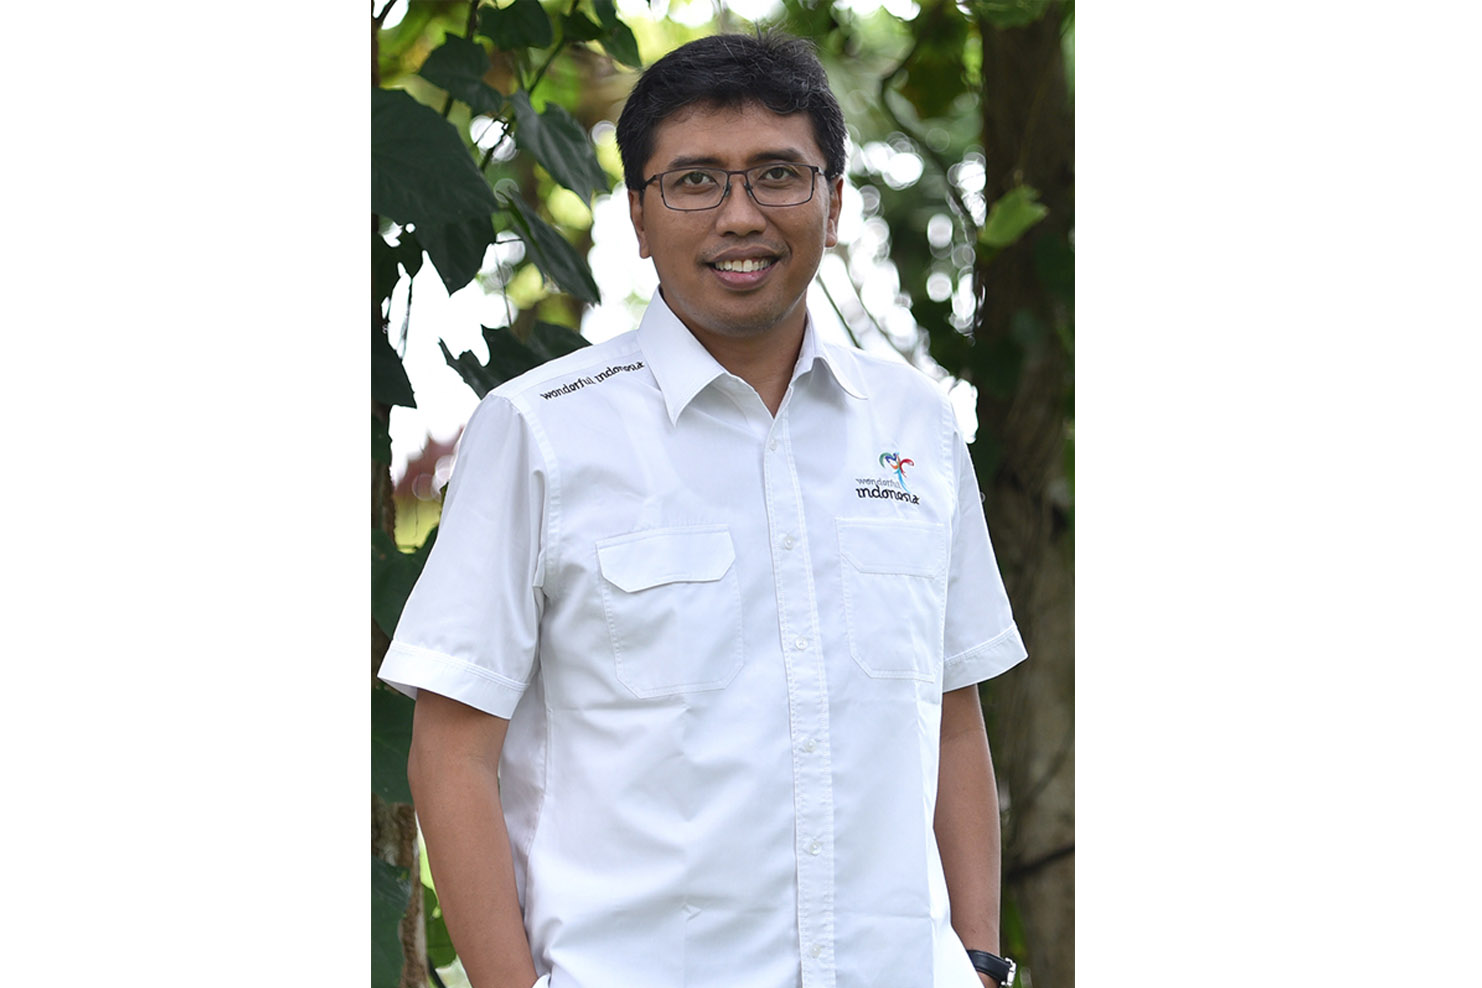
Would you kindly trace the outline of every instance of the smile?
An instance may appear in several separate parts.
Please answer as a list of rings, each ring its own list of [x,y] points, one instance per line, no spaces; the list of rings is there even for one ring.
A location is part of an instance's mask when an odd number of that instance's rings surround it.
[[[712,265],[716,270],[728,272],[749,273],[762,270],[769,267],[775,263],[774,259],[749,258],[740,260],[727,260],[716,262]]]

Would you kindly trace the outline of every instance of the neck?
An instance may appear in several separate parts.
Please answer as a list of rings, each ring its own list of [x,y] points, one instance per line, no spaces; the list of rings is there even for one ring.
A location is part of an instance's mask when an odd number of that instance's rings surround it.
[[[777,414],[796,365],[804,333],[805,319],[800,317],[793,326],[780,324],[755,335],[735,336],[716,333],[689,325],[687,321],[681,319],[691,333],[725,370],[747,382],[756,391],[773,417]]]
[[[791,379],[801,345],[802,333],[800,329],[786,340],[749,338],[735,338],[696,333],[696,337],[726,370],[745,381],[756,391],[771,414],[776,416]]]

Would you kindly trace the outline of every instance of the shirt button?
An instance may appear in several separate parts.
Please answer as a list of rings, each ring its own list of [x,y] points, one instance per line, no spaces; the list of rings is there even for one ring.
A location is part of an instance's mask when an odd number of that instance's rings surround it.
[[[798,638],[794,643],[796,650],[805,650],[807,647],[807,640],[804,638]]]
[[[782,543],[784,549],[790,550],[795,545],[792,536],[788,535],[783,538]]]
[[[803,745],[803,750],[806,752],[811,753],[815,751],[817,746],[815,740],[809,737]]]
[[[821,956],[823,949],[821,945],[816,944],[811,947],[810,952],[811,956],[815,958]]]
[[[809,853],[813,855],[818,855],[821,851],[821,845],[817,840],[811,842],[808,848]]]
[[[769,441],[768,446],[769,450],[775,451],[778,446],[778,441],[774,439]]]

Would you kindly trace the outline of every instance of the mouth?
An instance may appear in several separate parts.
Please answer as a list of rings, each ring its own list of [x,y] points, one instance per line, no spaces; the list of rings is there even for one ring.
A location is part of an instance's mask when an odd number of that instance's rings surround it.
[[[709,265],[714,269],[722,272],[748,274],[761,271],[769,268],[777,262],[775,258],[768,257],[766,258],[750,258],[718,261]]]
[[[706,262],[716,279],[727,289],[744,291],[758,287],[769,280],[772,270],[778,266],[782,258],[777,254],[753,255],[743,257],[728,257]]]

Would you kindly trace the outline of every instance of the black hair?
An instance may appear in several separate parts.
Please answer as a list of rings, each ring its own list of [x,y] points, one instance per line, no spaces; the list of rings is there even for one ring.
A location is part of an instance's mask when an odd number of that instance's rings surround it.
[[[642,170],[653,153],[655,128],[671,114],[693,104],[734,109],[755,103],[781,115],[806,111],[812,119],[815,140],[825,156],[825,178],[832,179],[844,174],[845,129],[842,112],[811,42],[776,32],[761,35],[721,34],[698,39],[679,47],[648,67],[635,85],[616,124],[626,186],[636,191],[643,189]]]

